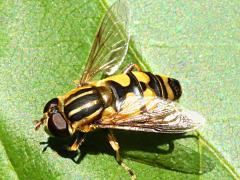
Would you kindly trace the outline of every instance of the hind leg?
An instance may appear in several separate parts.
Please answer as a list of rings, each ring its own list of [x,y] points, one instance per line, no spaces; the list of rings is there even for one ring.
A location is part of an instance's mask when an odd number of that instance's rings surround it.
[[[134,69],[135,69],[140,72],[142,71],[140,67],[136,64],[130,64],[124,69],[123,73],[125,74],[133,70]]]
[[[113,149],[116,153],[116,159],[117,161],[124,169],[126,171],[130,174],[132,180],[136,179],[136,175],[134,173],[122,160],[120,156],[120,152],[119,150],[120,148],[118,143],[116,139],[111,130],[107,130],[107,136],[110,144]]]

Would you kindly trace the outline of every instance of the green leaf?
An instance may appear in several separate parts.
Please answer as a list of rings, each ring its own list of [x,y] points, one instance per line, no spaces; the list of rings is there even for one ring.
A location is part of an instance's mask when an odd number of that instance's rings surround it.
[[[154,134],[119,131],[115,132],[118,137],[125,163],[132,168],[139,179],[239,179],[240,163],[239,109],[239,55],[239,5],[239,1],[210,1],[184,2],[138,0],[131,1],[132,19],[132,39],[126,63],[133,62],[140,64],[146,70],[169,75],[179,79],[182,83],[184,95],[179,102],[188,108],[201,112],[207,118],[207,124],[193,138],[177,138],[173,136],[168,137]],[[74,155],[59,151],[57,141],[49,140],[49,148],[42,152],[45,146],[38,143],[47,141],[48,137],[43,130],[35,132],[33,121],[41,117],[43,107],[47,101],[74,88],[73,80],[78,79],[83,69],[102,16],[108,7],[105,1],[92,0],[48,1],[21,1],[0,1],[0,97],[1,101],[0,112],[0,178],[6,179],[122,179],[130,177],[117,162],[103,132],[99,131],[88,134],[86,141],[81,148],[81,153],[87,153],[80,163],[73,162]]]

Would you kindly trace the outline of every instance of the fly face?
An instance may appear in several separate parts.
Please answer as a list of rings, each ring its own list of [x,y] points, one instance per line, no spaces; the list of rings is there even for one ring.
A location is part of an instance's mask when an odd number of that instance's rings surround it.
[[[55,98],[51,100],[45,105],[43,112],[44,114],[40,121],[37,123],[36,128],[37,129],[39,128],[41,124],[44,124],[45,126],[45,131],[51,136],[58,137],[63,138],[61,137],[66,137],[70,136],[69,127],[67,122],[64,117],[63,113],[60,112],[58,106],[59,102],[59,98]]]

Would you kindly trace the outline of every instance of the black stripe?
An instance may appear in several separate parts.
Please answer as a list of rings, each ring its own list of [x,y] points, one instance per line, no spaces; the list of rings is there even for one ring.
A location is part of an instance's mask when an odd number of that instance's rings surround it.
[[[109,81],[108,84],[114,96],[115,100],[118,100],[125,97],[128,91],[128,89],[127,89],[120,84],[114,81]]]
[[[98,103],[89,107],[83,109],[75,114],[68,119],[72,122],[80,120],[83,118],[84,118],[90,115],[96,111],[100,109],[103,109],[103,104],[99,101]]]
[[[65,98],[65,103],[66,103],[73,98],[83,93],[90,91],[95,90],[94,88],[84,88],[86,89],[82,89],[78,91],[73,94],[71,94],[66,100]]]
[[[99,100],[99,96],[96,92],[95,94],[91,94],[83,96],[75,100],[66,106],[64,107],[64,111],[67,117],[68,117],[68,113],[73,110],[82,106],[88,103],[89,102],[96,100]]]
[[[154,90],[155,94],[159,97],[163,97],[162,95],[162,91],[161,86],[156,76],[154,75],[150,72],[144,72],[149,76],[150,80],[148,84],[150,87],[151,88]]]
[[[131,71],[127,73],[127,74],[130,79],[130,83],[128,87],[130,89],[128,90],[132,92],[137,96],[143,96],[143,91],[139,81],[137,79]]]
[[[161,96],[167,99],[168,98],[168,94],[164,83],[162,79],[159,75],[155,75],[160,83],[161,83],[161,85],[163,92],[163,96]]]
[[[147,87],[145,83],[140,81],[140,85],[143,92],[147,89]]]
[[[125,99],[127,93],[133,92],[136,96],[143,96],[143,89],[146,89],[146,84],[145,87],[141,84],[131,71],[126,74],[128,76],[130,80],[130,84],[127,86],[123,86],[120,84],[114,81],[108,81],[108,85],[110,88],[113,94],[114,99],[115,103],[114,102],[113,106],[117,112],[118,110],[119,112],[122,101]]]
[[[125,87],[124,87],[120,84],[116,83],[118,82],[112,81],[108,81],[108,84],[113,94],[113,98],[114,102],[113,105],[114,109],[118,112],[120,111],[120,108],[122,100],[124,100],[126,96],[126,95],[129,91],[129,89]]]
[[[174,100],[179,99],[181,97],[182,93],[181,85],[180,84],[178,80],[172,78],[168,78],[168,83],[172,90],[174,95]]]

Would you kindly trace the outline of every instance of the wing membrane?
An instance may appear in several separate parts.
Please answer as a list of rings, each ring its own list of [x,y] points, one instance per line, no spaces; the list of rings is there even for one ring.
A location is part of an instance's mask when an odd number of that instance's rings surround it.
[[[128,98],[121,104],[121,110],[113,116],[110,117],[106,117],[99,121],[97,123],[100,128],[105,128],[122,129],[129,130],[150,132],[163,133],[182,133],[195,130],[196,129],[203,124],[205,120],[199,113],[185,109],[181,107],[175,102],[163,99],[156,97],[139,97],[133,96]]]
[[[98,73],[102,72],[108,75],[111,75],[116,72],[124,59],[127,52],[130,36],[128,25],[128,18],[129,14],[128,11],[127,2],[123,0],[119,0],[111,6],[109,10],[106,13],[103,19],[99,30],[97,34],[93,45],[82,77],[80,80],[80,85],[84,84],[89,81],[96,77]]]

